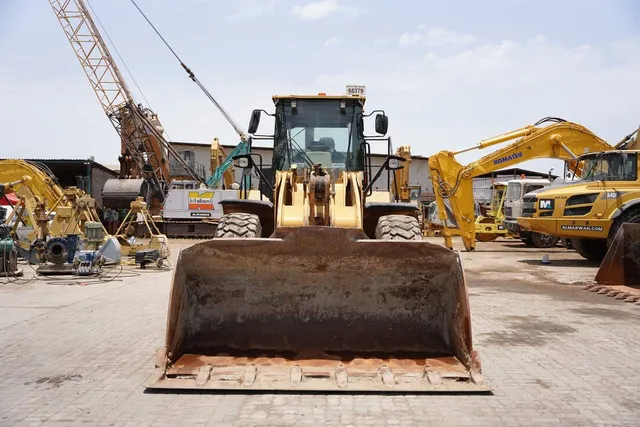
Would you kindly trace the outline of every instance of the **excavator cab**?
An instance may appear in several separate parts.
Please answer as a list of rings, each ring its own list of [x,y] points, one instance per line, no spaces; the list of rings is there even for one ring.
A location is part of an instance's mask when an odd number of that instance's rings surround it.
[[[473,350],[467,289],[459,255],[449,249],[423,241],[414,203],[399,203],[393,180],[382,181],[402,167],[403,158],[392,154],[390,138],[386,137],[388,120],[383,111],[375,117],[377,136],[364,135],[364,109],[364,96],[275,96],[274,135],[257,135],[261,111],[254,110],[248,131],[256,138],[273,139],[272,180],[273,197],[267,198],[244,180],[240,198],[222,201],[224,212],[213,239],[181,250],[174,272],[168,312],[165,346],[157,352],[156,371],[145,386],[152,388],[349,391],[487,391],[477,353]],[[234,157],[244,176],[265,183],[261,155],[251,152]],[[370,144],[377,141],[388,144],[387,155],[379,168],[373,165]]]

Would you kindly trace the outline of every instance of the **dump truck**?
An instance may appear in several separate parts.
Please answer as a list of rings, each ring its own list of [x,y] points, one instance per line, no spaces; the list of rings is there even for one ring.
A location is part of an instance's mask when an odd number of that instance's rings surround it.
[[[403,168],[403,158],[394,154],[387,132],[388,118],[382,109],[364,113],[365,95],[276,95],[273,135],[257,135],[262,110],[253,110],[249,127],[249,148],[254,137],[273,140],[272,180],[267,180],[259,165],[261,157],[252,151],[235,157],[236,165],[255,181],[267,182],[273,190],[271,198],[244,184],[239,199],[221,201],[224,210],[214,238],[182,250],[178,255],[170,291],[165,345],[157,351],[155,370],[145,387],[164,389],[210,389],[314,391],[402,391],[485,392],[490,389],[483,378],[479,355],[473,346],[469,301],[460,254],[423,240],[413,204],[395,200],[390,181],[383,188],[379,177]],[[386,144],[388,156],[378,170],[371,165],[371,145]],[[375,136],[365,136],[364,122],[375,113]]]
[[[602,262],[618,231],[623,223],[640,223],[640,189],[638,156],[640,150],[635,150],[611,150],[586,154],[579,158],[584,170],[580,180],[546,188],[529,193],[524,201],[527,206],[517,221],[521,228],[570,240],[574,250],[589,261]]]

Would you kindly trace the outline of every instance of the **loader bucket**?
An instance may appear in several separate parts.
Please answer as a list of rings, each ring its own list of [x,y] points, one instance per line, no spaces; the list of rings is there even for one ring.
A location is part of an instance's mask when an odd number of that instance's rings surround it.
[[[458,253],[423,241],[367,240],[362,230],[324,227],[279,228],[271,238],[239,239],[218,238],[181,250],[175,268],[169,304],[165,347],[158,351],[155,372],[146,384],[146,388],[317,391],[401,391],[488,392],[489,388],[482,379],[480,361],[472,346],[470,315],[466,284]]]
[[[640,286],[640,224],[634,223],[623,223],[616,234],[598,271],[595,278],[596,282],[606,285]]]

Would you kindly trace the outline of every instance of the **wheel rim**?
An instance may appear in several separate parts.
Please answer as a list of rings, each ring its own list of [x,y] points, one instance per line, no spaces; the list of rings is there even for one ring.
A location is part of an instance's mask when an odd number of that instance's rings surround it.
[[[556,245],[558,240],[558,238],[554,236],[544,234],[536,233],[535,236],[534,241],[540,245],[540,247],[551,247]]]

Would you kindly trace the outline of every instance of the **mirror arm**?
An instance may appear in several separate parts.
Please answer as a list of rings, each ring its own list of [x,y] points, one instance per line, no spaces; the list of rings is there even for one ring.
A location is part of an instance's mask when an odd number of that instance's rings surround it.
[[[405,159],[399,156],[395,156],[391,155],[392,156],[387,156],[385,160],[376,174],[371,181],[367,183],[367,185],[363,191],[366,195],[371,189],[373,184],[379,179],[381,175],[384,170],[391,170],[389,167],[389,161],[392,159],[396,159],[400,161],[405,161]],[[392,170],[402,169],[405,166],[403,166]]]

